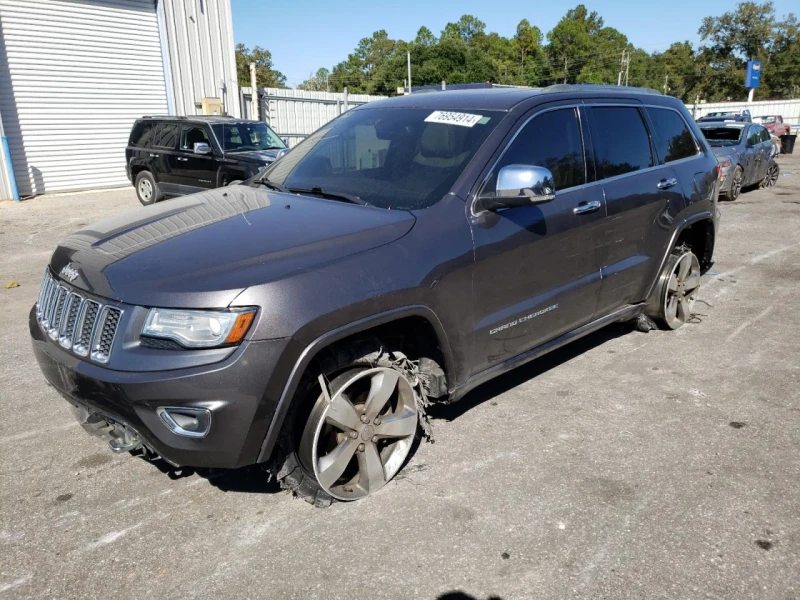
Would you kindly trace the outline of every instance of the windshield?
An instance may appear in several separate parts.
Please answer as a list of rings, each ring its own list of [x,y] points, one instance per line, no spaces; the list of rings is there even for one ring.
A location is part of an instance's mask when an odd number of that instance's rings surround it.
[[[777,121],[775,116],[765,116],[763,117],[754,117],[754,121],[765,125],[769,124],[773,124]]]
[[[744,128],[738,127],[720,127],[712,128],[704,127],[700,129],[712,147],[731,146],[738,144],[742,136]]]
[[[257,151],[273,149],[282,149],[286,146],[276,133],[269,128],[265,123],[218,123],[211,126],[224,152],[250,151]]]
[[[499,111],[435,111],[430,109],[364,108],[349,112],[324,126],[265,171],[264,177],[293,191],[318,189],[327,194],[346,195],[380,208],[409,210],[428,207],[439,201],[451,188],[481,145],[504,115]]]

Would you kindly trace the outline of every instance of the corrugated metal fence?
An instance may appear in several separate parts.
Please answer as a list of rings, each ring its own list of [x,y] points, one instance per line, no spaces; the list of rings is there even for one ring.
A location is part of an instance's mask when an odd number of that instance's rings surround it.
[[[780,115],[784,118],[784,121],[796,126],[800,125],[800,98],[791,100],[759,101],[751,103],[745,102],[706,103],[698,104],[687,104],[687,107],[696,119],[713,112],[750,110],[753,117],[759,116]]]
[[[326,92],[316,92],[300,90],[275,88],[260,88],[261,96],[261,112],[264,119],[281,137],[287,139],[291,148],[323,125],[348,110],[371,101],[383,99],[383,96]],[[251,89],[242,87],[243,105],[243,116],[250,118],[250,107]]]

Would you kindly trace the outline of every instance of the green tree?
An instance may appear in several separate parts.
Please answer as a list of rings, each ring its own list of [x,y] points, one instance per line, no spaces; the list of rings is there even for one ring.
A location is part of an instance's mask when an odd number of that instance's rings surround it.
[[[327,68],[320,68],[312,75],[298,86],[298,89],[310,91],[326,91],[329,85],[328,80],[330,73]]]
[[[441,39],[446,40],[459,40],[469,46],[475,36],[485,33],[485,23],[471,15],[462,15],[460,19],[455,23],[447,23],[444,29],[441,33]]]
[[[516,50],[519,56],[520,62],[520,79],[525,82],[526,64],[526,59],[531,56],[535,59],[539,57],[543,37],[540,29],[536,26],[532,26],[527,19],[523,19],[518,23],[514,40],[516,44]],[[529,60],[529,67],[528,72],[532,71]],[[537,61],[534,60],[534,66]]]
[[[258,87],[286,87],[286,77],[280,72],[273,68],[272,56],[270,52],[258,46],[256,46],[251,50],[241,43],[236,45],[235,52],[237,71],[237,77],[239,85],[245,87],[250,87],[251,82],[250,75],[250,64],[256,62],[256,75]]]
[[[574,9],[569,10],[566,14],[547,35],[549,43],[547,50],[556,77],[564,83],[575,83],[577,79],[577,74],[593,50],[593,38],[603,27],[604,23],[602,18],[594,11],[590,13],[584,5],[580,4]]]
[[[438,41],[429,28],[422,26],[418,31],[415,38],[414,43],[415,45],[428,47],[436,45]]]

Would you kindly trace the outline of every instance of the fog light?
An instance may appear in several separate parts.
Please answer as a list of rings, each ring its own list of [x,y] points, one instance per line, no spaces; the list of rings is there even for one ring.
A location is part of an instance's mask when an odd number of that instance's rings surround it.
[[[163,423],[171,430],[178,435],[197,438],[204,437],[208,433],[211,423],[211,413],[208,409],[202,408],[172,407],[159,407],[156,411]]]

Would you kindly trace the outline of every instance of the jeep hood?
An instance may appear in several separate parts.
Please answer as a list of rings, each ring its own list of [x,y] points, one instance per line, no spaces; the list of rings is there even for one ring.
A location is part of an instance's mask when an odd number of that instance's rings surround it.
[[[99,296],[135,305],[196,308],[226,307],[247,287],[279,279],[389,243],[405,235],[416,221],[410,212],[386,210],[238,185],[209,191],[137,209],[92,225],[64,239],[52,257],[51,268],[57,275],[69,264],[76,270],[71,284]]]

